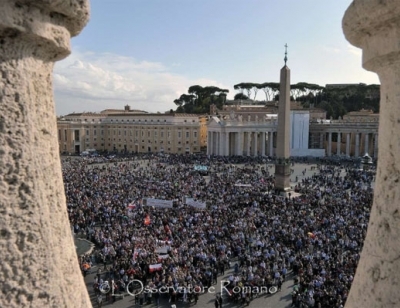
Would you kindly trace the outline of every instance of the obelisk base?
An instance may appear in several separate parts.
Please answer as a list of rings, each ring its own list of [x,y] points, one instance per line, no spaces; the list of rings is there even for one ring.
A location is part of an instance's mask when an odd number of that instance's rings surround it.
[[[285,193],[290,191],[291,190],[290,181],[290,164],[276,164],[275,167],[275,190],[281,192]]]

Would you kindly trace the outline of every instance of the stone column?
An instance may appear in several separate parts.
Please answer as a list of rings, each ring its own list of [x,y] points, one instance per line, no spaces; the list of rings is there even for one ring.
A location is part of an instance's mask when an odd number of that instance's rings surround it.
[[[376,158],[378,157],[378,134],[374,134],[374,150],[373,157]]]
[[[400,300],[399,284],[400,262],[400,187],[399,183],[400,173],[400,145],[399,141],[400,123],[400,86],[400,44],[400,33],[399,29],[400,11],[399,1],[393,0],[368,0],[355,0],[347,10],[343,20],[343,29],[348,41],[363,50],[363,67],[378,74],[381,84],[380,88],[381,94],[379,128],[379,153],[374,194],[374,202],[371,212],[366,237],[354,281],[345,307],[391,308],[398,307]]]
[[[273,149],[273,133],[272,131],[268,133],[269,137],[269,156],[273,157],[274,156]]]
[[[238,139],[237,151],[237,155],[243,155],[243,132],[239,131],[241,132],[236,133],[238,134],[238,138],[237,141]]]
[[[88,1],[68,0],[39,1],[35,0],[16,1],[12,0],[2,0],[0,6],[0,165],[0,286],[2,292],[0,299],[0,307],[92,307],[79,266],[67,211],[60,163],[58,139],[52,84],[52,74],[54,62],[65,58],[70,52],[70,38],[77,35],[87,23],[89,12]]]
[[[326,156],[331,156],[332,154],[332,132],[329,132],[328,135],[328,147],[327,151],[328,155]]]
[[[211,148],[212,140],[211,135],[212,137],[212,132],[208,131],[207,136],[207,155],[210,155],[211,153]]]
[[[364,150],[365,153],[364,154],[368,153],[369,155],[369,135],[367,132],[365,135]]]
[[[355,153],[354,155],[355,157],[359,157],[360,143],[360,134],[357,132],[355,135]]]
[[[210,155],[214,155],[214,132],[210,132]]]
[[[211,132],[211,153],[209,154],[214,155],[215,153],[215,132]]]
[[[340,155],[341,153],[341,134],[340,132],[336,133],[338,134],[337,137],[337,155]]]
[[[321,133],[320,136],[320,149],[324,149],[324,141],[326,137],[326,134],[325,133]]]
[[[350,141],[351,133],[347,133],[346,136],[346,156],[350,156]]]
[[[224,154],[222,155],[229,156],[230,154],[230,134],[231,133],[227,132],[225,133],[224,134],[224,138],[223,142],[225,145]]]
[[[246,132],[247,136],[247,145],[246,154],[247,156],[251,156],[250,149],[251,136],[251,132]]]
[[[218,142],[219,148],[218,155],[223,156],[224,154],[224,144],[223,140],[224,140],[223,134],[224,133],[220,132],[218,134]]]
[[[265,156],[265,151],[266,153],[265,149],[266,135],[266,134],[267,133],[263,132],[261,134],[261,155],[264,156]]]
[[[252,147],[253,149],[253,156],[257,156],[258,148],[258,133],[256,132],[254,132],[252,133],[253,137],[252,141],[253,145]]]

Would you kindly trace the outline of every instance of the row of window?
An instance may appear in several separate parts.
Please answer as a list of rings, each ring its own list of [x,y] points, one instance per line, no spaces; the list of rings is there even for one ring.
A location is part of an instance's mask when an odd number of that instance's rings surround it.
[[[151,148],[152,147],[147,147],[148,150],[151,151],[152,149],[155,151],[159,150],[158,149],[156,145],[155,147]],[[120,144],[116,145],[118,146],[114,145],[112,146],[115,148],[122,148],[122,145]],[[90,148],[92,146],[89,144],[85,144],[86,148]],[[182,151],[182,148],[178,147],[177,150],[178,152]],[[143,150],[147,148],[146,147],[147,146],[141,146],[142,151]],[[197,147],[193,147],[193,151],[197,151]],[[131,145],[129,147],[130,149],[133,149],[135,147]],[[97,148],[97,144],[93,144],[93,147]],[[169,151],[171,151],[171,148],[169,147],[166,149]],[[64,149],[66,152],[66,145],[64,145]],[[109,149],[111,146],[111,144],[108,144]],[[99,145],[102,147],[105,145],[103,144]],[[162,150],[165,148],[161,147],[160,150]],[[125,147],[124,145],[124,148],[128,148],[128,147]]]
[[[152,143],[157,144],[157,142],[158,141],[147,140],[147,143]],[[90,142],[90,139],[88,138],[86,138],[86,142]],[[164,142],[162,140],[158,142],[158,143],[163,144]],[[145,140],[141,140],[141,143],[146,143]],[[196,144],[197,144],[197,141],[194,141],[191,143]],[[92,140],[95,142],[98,140],[95,138]],[[167,141],[167,144],[171,144],[171,141]],[[190,141],[186,141],[186,144],[190,144]],[[181,141],[178,141],[178,144],[182,144]],[[108,138],[108,141],[111,141],[111,138]],[[120,139],[117,140],[120,142],[123,140]],[[135,140],[135,143],[139,142],[137,141],[139,140]],[[115,137],[113,140],[114,141],[116,141]],[[133,140],[130,140],[130,142],[133,142]],[[102,141],[105,139],[101,138]],[[126,143],[127,141],[128,140],[124,140]]]
[[[80,141],[80,137],[79,130],[74,130],[74,140],[76,141]],[[185,138],[188,139],[190,138],[190,132],[188,131],[184,133]],[[67,141],[67,130],[64,130],[64,140]],[[178,131],[177,134],[177,138],[182,138],[182,132]],[[61,141],[62,137],[61,129],[59,129],[59,141],[60,139]],[[154,130],[154,138],[158,138],[158,132]],[[150,138],[152,134],[151,133],[153,132],[149,131],[147,133],[147,137]],[[160,133],[160,138],[164,138],[164,133],[162,130]],[[197,138],[197,131],[196,131],[194,132],[193,133],[193,138]],[[135,137],[139,137],[139,132],[135,130]],[[167,133],[167,137],[170,138],[172,133],[168,131]],[[86,135],[88,136],[90,135],[90,131],[86,129]],[[95,129],[93,132],[93,136],[97,136],[97,132]],[[144,131],[141,131],[141,137],[144,137]],[[103,136],[103,130],[101,130],[99,135]],[[126,136],[128,131],[124,131],[124,136]],[[122,131],[118,131],[118,135],[120,136]],[[131,130],[129,136],[133,136],[132,132]],[[115,130],[113,135],[117,135]],[[110,131],[109,134],[110,136]]]
[[[102,119],[92,119],[92,122],[95,122],[96,120],[100,122],[102,122]],[[137,122],[148,122],[148,120],[146,119],[143,120],[145,121],[141,121],[141,119],[138,119]],[[184,123],[186,123],[190,122],[190,120],[184,120]],[[79,119],[72,119],[72,121],[79,121]],[[154,122],[161,122],[160,121],[160,119],[157,119],[157,121],[154,120]],[[84,119],[84,122],[88,122],[88,119]],[[193,119],[192,122],[193,123],[195,123],[197,121]],[[114,120],[112,119],[110,119],[110,122],[114,122]],[[116,118],[115,122],[119,122],[118,118],[117,120]],[[126,122],[130,122],[129,118],[128,120],[127,118]],[[167,122],[165,118],[162,122]],[[153,120],[152,118],[149,122],[153,122]],[[123,118],[120,122],[124,122]],[[135,122],[135,119],[133,119],[132,122]]]

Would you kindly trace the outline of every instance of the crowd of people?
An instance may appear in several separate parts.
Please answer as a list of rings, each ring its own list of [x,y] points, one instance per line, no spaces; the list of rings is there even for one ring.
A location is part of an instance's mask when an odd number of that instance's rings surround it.
[[[129,287],[129,282],[137,279],[146,287],[157,292],[141,293],[137,300],[158,302],[161,293],[168,293],[171,304],[179,299],[197,301],[199,295],[216,283],[217,276],[223,275],[233,261],[237,263],[223,287],[227,299],[236,302],[249,302],[264,287],[276,286],[278,290],[289,274],[294,275],[295,285],[292,296],[293,307],[343,307],[351,285],[366,233],[373,194],[371,186],[373,172],[356,169],[349,165],[318,161],[306,167],[315,171],[310,178],[303,177],[296,184],[294,194],[285,197],[275,193],[272,161],[262,157],[210,157],[203,155],[151,155],[107,163],[103,158],[89,159],[68,158],[63,161],[63,173],[70,221],[75,233],[82,233],[97,246],[96,260],[82,258],[82,262],[96,262],[102,264],[102,271],[108,273],[107,278],[99,271],[94,285],[99,293],[102,280],[108,279],[113,291],[122,291]],[[148,198],[173,201],[173,207],[148,206],[142,201]],[[202,208],[187,205],[184,198],[191,198],[206,205]],[[194,169],[194,165],[207,166],[208,176],[204,176]]]

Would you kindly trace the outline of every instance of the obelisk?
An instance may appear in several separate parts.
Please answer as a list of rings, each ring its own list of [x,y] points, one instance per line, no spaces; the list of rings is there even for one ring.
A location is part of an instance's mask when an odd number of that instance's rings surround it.
[[[275,189],[280,192],[284,193],[290,191],[290,150],[289,146],[290,142],[290,69],[286,66],[287,58],[287,43],[285,46],[285,59],[284,57],[285,64],[280,73],[280,87],[278,111],[278,120],[277,143],[276,155],[275,174]]]

